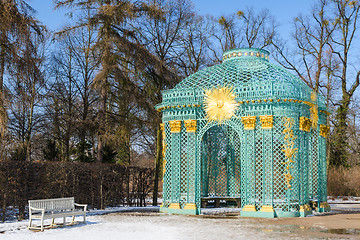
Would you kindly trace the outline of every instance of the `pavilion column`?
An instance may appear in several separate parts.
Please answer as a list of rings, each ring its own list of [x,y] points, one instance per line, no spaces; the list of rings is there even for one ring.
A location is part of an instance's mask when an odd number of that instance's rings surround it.
[[[247,116],[241,118],[244,125],[244,129],[246,146],[245,158],[246,176],[245,178],[246,196],[245,195],[246,200],[245,205],[242,210],[244,212],[256,212],[255,204],[256,200],[255,199],[255,132],[256,116]]]
[[[241,138],[241,143],[242,143],[240,148],[241,154],[240,152],[241,164],[241,179],[240,183],[241,183],[240,189],[241,193],[241,205],[242,207],[247,205],[248,203],[246,196],[247,196],[247,160],[246,155],[247,151],[246,142],[246,132],[245,132],[240,136]]]
[[[162,134],[162,142],[163,140],[162,146],[162,150],[163,164],[162,168],[163,172],[162,171],[163,181],[163,203],[161,207],[168,207],[169,200],[170,201],[171,201],[170,197],[167,193],[171,192],[171,169],[168,164],[171,164],[171,160],[167,162],[168,157],[166,155],[166,150],[168,146],[171,146],[171,144],[166,144],[170,141],[166,138],[166,127],[165,123],[160,123],[160,127]]]
[[[264,116],[260,116],[261,127],[263,131],[263,169],[264,173],[263,186],[263,198],[264,200],[263,205],[260,211],[266,214],[272,215],[272,218],[274,213],[273,204],[273,138],[272,134],[273,124],[273,115],[266,115]]]
[[[180,174],[181,152],[181,121],[179,120],[175,120],[173,121],[169,121],[170,130],[171,134],[171,171],[172,169],[171,176],[171,191],[170,195],[171,203],[169,207],[169,209],[180,209]]]
[[[299,157],[300,157],[298,165],[299,165],[299,172],[300,178],[299,187],[300,197],[299,201],[300,209],[300,216],[304,217],[311,212],[309,201],[309,170],[308,172],[309,166],[309,141],[311,122],[309,118],[304,117],[300,117],[299,122],[299,148],[300,146]]]
[[[319,134],[318,127],[315,129],[310,129],[309,136],[309,163],[308,167],[309,181],[309,197],[312,199],[318,199],[319,193],[319,138],[320,138]]]
[[[320,134],[319,141],[319,199],[319,204],[320,202],[319,208],[320,212],[326,211],[330,211],[330,207],[327,202],[327,174],[326,153],[326,141],[327,135],[330,129],[327,125],[320,124],[319,129],[320,129],[319,136]]]
[[[227,191],[227,195],[231,197],[238,197],[239,195],[240,186],[238,186],[237,181],[235,175],[235,168],[236,156],[235,141],[237,140],[233,139],[238,135],[230,134],[229,135],[230,130],[227,134],[228,138],[228,145],[227,154],[228,152],[227,161],[227,180],[228,184]]]
[[[196,203],[195,199],[196,191],[196,134],[197,122],[198,121],[194,120],[189,119],[191,120],[185,120],[184,123],[186,129],[187,141],[187,149],[186,147],[187,155],[187,199],[184,208],[184,210],[195,211],[196,214]]]

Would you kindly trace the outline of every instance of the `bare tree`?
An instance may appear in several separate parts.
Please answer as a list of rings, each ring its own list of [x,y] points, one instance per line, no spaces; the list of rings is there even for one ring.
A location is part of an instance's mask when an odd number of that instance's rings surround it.
[[[31,35],[31,42],[30,39],[22,50],[15,68],[9,72],[12,81],[9,85],[9,90],[11,91],[10,120],[10,128],[13,133],[13,137],[17,140],[17,147],[14,149],[13,158],[17,160],[26,160],[30,161],[32,156],[32,140],[36,126],[38,126],[41,120],[40,111],[40,104],[43,98],[43,91],[45,86],[44,77],[45,49],[46,45],[43,39],[35,33]]]
[[[333,136],[333,142],[331,146],[331,153],[330,163],[337,166],[342,165],[347,165],[348,153],[348,149],[349,145],[347,140],[348,130],[347,120],[350,106],[354,95],[360,84],[360,69],[356,66],[355,71],[350,68],[352,63],[352,57],[354,57],[353,51],[356,37],[358,33],[357,29],[358,25],[357,21],[359,16],[360,5],[358,1],[338,0],[333,0],[335,7],[338,26],[334,35],[332,35],[330,47],[340,62],[340,74],[334,76],[339,79],[341,86],[341,100],[336,104],[337,108],[335,119],[335,126]]]
[[[139,105],[144,112],[143,119],[147,124],[141,131],[142,139],[147,145],[149,153],[155,157],[155,176],[153,200],[153,204],[157,206],[158,187],[161,176],[163,164],[162,153],[162,135],[160,127],[161,119],[161,114],[155,111],[153,106],[161,102],[161,90],[174,87],[180,80],[182,74],[187,72],[177,68],[181,62],[179,58],[180,53],[186,55],[186,48],[192,47],[189,45],[183,45],[187,42],[186,37],[191,37],[188,30],[194,27],[195,14],[191,2],[187,0],[156,0],[155,3],[164,13],[161,18],[143,18],[142,21],[136,23],[135,28],[140,35],[142,44],[148,48],[167,68],[172,69],[174,73],[171,77],[163,69],[159,72],[150,66],[145,71],[146,74],[140,78],[141,84],[139,84],[146,98],[139,102]],[[194,54],[192,58],[198,54],[194,52],[188,54]]]
[[[188,76],[200,70],[204,67],[210,65],[210,61],[208,60],[209,52],[209,48],[211,35],[210,31],[211,25],[211,19],[196,15],[195,15],[190,23],[185,26],[185,30],[180,39],[180,46],[175,54],[176,59],[175,64],[181,71],[181,76]]]
[[[15,68],[17,64],[25,59],[20,59],[22,48],[29,44],[29,42],[32,37],[31,35],[35,32],[39,34],[43,29],[38,23],[38,21],[32,17],[34,11],[24,0],[9,0],[5,1],[0,1],[0,17],[1,21],[0,28],[0,141],[2,141],[6,134],[8,117],[7,108],[9,103],[5,100],[8,99],[6,83],[6,76],[11,75],[5,71]]]
[[[309,86],[317,92],[320,92],[320,86],[326,84],[326,82],[321,83],[322,76],[320,76],[326,72],[326,64],[325,62],[331,59],[331,55],[325,53],[330,50],[329,49],[328,45],[331,39],[331,36],[337,27],[338,21],[325,14],[331,10],[331,6],[328,0],[319,0],[313,8],[310,16],[299,16],[295,18],[294,25],[295,31],[292,37],[294,40],[297,47],[294,51],[294,54],[289,55],[286,47],[286,43],[280,43],[273,40],[273,45],[276,49],[275,54],[275,59],[285,68],[293,71]]]
[[[92,161],[94,150],[90,151],[91,145],[95,146],[94,136],[97,126],[94,115],[96,106],[97,95],[92,86],[95,75],[99,65],[98,51],[94,48],[96,41],[96,33],[94,28],[90,26],[81,28],[76,28],[71,31],[56,36],[56,51],[54,51],[52,61],[52,72],[53,80],[50,89],[47,107],[48,116],[50,121],[52,141],[56,141],[56,144],[61,153],[61,159],[65,161],[72,159],[78,161]],[[87,11],[80,15],[84,18],[89,15]],[[48,147],[53,148],[50,144]],[[78,22],[73,23],[78,25]]]
[[[242,47],[257,48],[261,49],[271,45],[272,41],[276,36],[277,24],[274,19],[274,17],[270,14],[268,10],[261,10],[257,13],[254,8],[248,8],[244,11],[239,11],[235,14],[226,17],[222,15],[216,24],[215,18],[212,33],[215,44],[211,49],[214,55],[215,62],[221,62],[223,52],[230,49]],[[221,47],[221,52],[216,50],[219,43]]]

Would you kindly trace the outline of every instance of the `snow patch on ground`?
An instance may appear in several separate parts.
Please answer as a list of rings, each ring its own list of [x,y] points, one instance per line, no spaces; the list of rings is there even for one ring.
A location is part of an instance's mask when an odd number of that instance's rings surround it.
[[[200,240],[239,239],[254,239],[259,233],[247,228],[247,224],[242,219],[226,219],[206,218],[177,215],[171,215],[155,213],[115,213],[107,215],[89,215],[86,225],[81,223],[71,226],[47,229],[43,232],[37,232],[26,230],[27,221],[8,223],[4,223],[1,227],[7,231],[3,234],[0,234],[0,239],[13,240],[43,240],[84,239],[88,240],[113,239],[160,240],[158,239],[175,240],[183,240],[192,239]],[[81,221],[81,217],[75,219]],[[264,236],[264,233],[259,234]]]
[[[76,240],[80,239],[93,240],[122,239],[151,240],[157,240],[161,239],[172,240],[208,240],[233,239],[304,239],[303,233],[296,233],[292,230],[293,226],[287,227],[274,225],[270,226],[262,223],[257,219],[241,218],[239,215],[240,208],[222,208],[202,209],[202,215],[198,216],[171,215],[162,213],[159,213],[159,207],[117,207],[103,210],[90,210],[87,215],[87,223],[81,223],[83,217],[78,217],[74,219],[80,223],[71,226],[59,227],[45,230],[44,232],[35,232],[27,229],[28,220],[20,221],[11,221],[0,224],[0,240],[61,240],[65,239]],[[334,211],[345,209],[354,208],[360,209],[360,204],[347,204],[342,201],[337,201],[331,204]],[[46,220],[44,224],[50,224],[50,220]],[[62,222],[62,219],[57,219],[58,224]],[[314,213],[314,215],[320,215],[325,213]],[[270,221],[276,222],[277,218]],[[66,221],[71,221],[69,217]]]
[[[53,239],[52,235],[58,232],[62,235],[69,230],[72,235],[74,231],[82,234],[82,229],[89,229],[93,225],[102,226],[104,222],[100,215],[103,215],[113,213],[142,212],[144,213],[159,212],[159,207],[118,207],[106,208],[105,210],[101,210],[93,209],[88,211],[86,224],[82,223],[83,218],[79,216],[74,219],[79,223],[71,226],[60,227],[51,229],[46,229],[43,233],[31,231],[27,229],[28,224],[28,220],[18,221],[8,221],[0,224],[0,239]],[[49,219],[44,221],[44,225],[49,225],[52,221]],[[62,218],[57,218],[55,222],[61,224],[62,222]],[[41,222],[34,219],[33,224],[38,224]],[[51,234],[51,238],[47,238],[50,237],[46,234]],[[66,219],[69,223],[70,217]],[[40,236],[48,236],[43,238]],[[101,239],[99,238],[92,238],[95,239]]]
[[[327,199],[329,204],[332,203],[350,203],[360,204],[360,197],[350,196],[328,196]]]
[[[125,239],[148,240],[157,240],[161,239],[172,240],[208,240],[231,239],[256,239],[262,236],[268,238],[274,234],[254,229],[254,225],[250,219],[243,219],[238,216],[229,217],[216,217],[207,215],[197,216],[172,215],[159,213],[159,207],[131,208],[123,208],[112,208],[104,210],[93,210],[88,213],[87,218],[87,224],[81,223],[69,226],[47,229],[43,232],[35,232],[27,229],[28,220],[16,222],[7,222],[0,224],[0,240],[44,240],[83,239],[90,240]],[[81,222],[83,217],[78,217],[74,220]],[[44,224],[50,224],[50,220],[46,220]],[[234,210],[230,210],[226,213],[237,212]],[[62,219],[57,219],[56,222],[61,223]],[[70,217],[66,220],[70,221]]]

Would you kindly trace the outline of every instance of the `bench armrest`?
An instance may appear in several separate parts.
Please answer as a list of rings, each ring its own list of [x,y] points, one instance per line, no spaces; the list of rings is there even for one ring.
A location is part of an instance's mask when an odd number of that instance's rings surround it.
[[[45,214],[45,209],[35,208],[30,206],[29,209],[29,219],[31,220],[32,215],[34,210],[35,211],[41,212],[42,220]]]
[[[85,204],[80,204],[74,203],[74,205],[80,207],[84,207],[84,211],[88,210],[87,209],[87,206],[89,205]]]
[[[45,211],[45,209],[35,208],[30,206],[29,208],[30,210],[41,211]]]

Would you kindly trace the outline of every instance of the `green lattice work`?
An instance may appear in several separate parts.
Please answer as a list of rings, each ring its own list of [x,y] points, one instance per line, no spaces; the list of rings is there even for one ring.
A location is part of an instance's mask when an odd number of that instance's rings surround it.
[[[285,211],[289,210],[287,205],[288,201],[287,200],[287,195],[285,179],[284,174],[284,164],[283,164],[285,157],[283,150],[283,146],[284,142],[283,132],[284,128],[282,122],[282,117],[278,116],[275,116],[274,119],[273,136],[274,134],[273,141],[273,177],[274,181],[273,186],[274,191],[273,196],[274,205],[273,205],[275,209],[281,209]]]
[[[170,124],[166,123],[164,125],[165,137],[164,143],[165,141],[165,143],[163,147],[165,148],[165,157],[164,157],[166,160],[164,168],[163,185],[163,205],[164,207],[168,207],[170,205],[171,201],[170,196],[171,198],[172,192],[172,183],[171,185],[172,168],[171,169],[172,160],[171,152],[173,152],[167,149],[171,149],[171,137],[169,125]]]
[[[304,216],[310,212],[308,205],[310,200],[318,201],[319,211],[329,210],[326,204],[326,132],[327,112],[323,97],[312,98],[312,91],[304,82],[280,67],[269,62],[269,52],[258,49],[234,49],[224,53],[223,63],[205,69],[186,78],[173,89],[162,92],[163,102],[155,107],[162,112],[166,135],[166,149],[165,153],[166,167],[164,179],[164,203],[161,209],[165,212],[193,214],[200,213],[201,198],[213,196],[222,197],[241,197],[242,216],[287,217]],[[239,105],[235,111],[235,116],[220,125],[215,121],[209,123],[204,108],[205,91],[224,86],[233,89],[236,101]],[[299,149],[294,154],[294,162],[285,163],[289,160],[284,152],[285,146],[284,117],[288,117],[294,124],[291,129],[293,133],[293,147]],[[318,106],[318,124],[316,128],[311,127],[310,119],[317,119],[309,112],[312,106]],[[250,116],[255,117],[254,127],[243,121]]]
[[[188,195],[189,175],[188,168],[189,170],[189,154],[188,156],[189,149],[188,134],[187,136],[186,131],[183,124],[181,131],[181,144],[180,148],[181,152],[180,171],[180,201],[182,208],[184,204],[184,203],[188,202]]]
[[[257,210],[261,209],[264,203],[264,195],[265,191],[264,186],[264,177],[265,173],[264,169],[265,165],[263,161],[264,161],[264,155],[265,157],[264,150],[264,141],[263,136],[264,132],[261,128],[260,119],[257,119],[255,131],[255,144],[254,142],[255,148],[255,154],[254,152],[255,157],[254,166],[253,166],[255,170],[255,179],[254,183],[255,183],[254,187],[255,191],[255,206]]]

